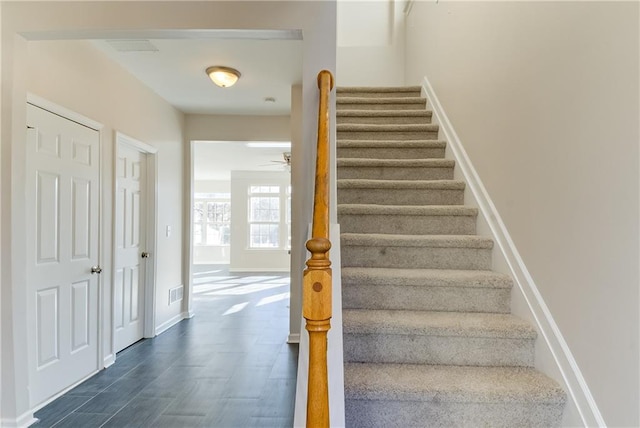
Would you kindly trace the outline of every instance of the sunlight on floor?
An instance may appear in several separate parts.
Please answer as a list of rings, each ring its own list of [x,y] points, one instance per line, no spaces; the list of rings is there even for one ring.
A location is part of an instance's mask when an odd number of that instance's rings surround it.
[[[264,307],[268,305],[289,300],[290,296],[289,288],[290,280],[289,276],[280,274],[269,275],[265,274],[243,276],[241,275],[236,276],[230,275],[222,270],[211,270],[195,274],[193,289],[194,300],[203,302],[235,297],[235,301],[229,301],[230,305],[222,315],[226,316],[239,313],[246,309],[253,307]],[[239,303],[240,296],[246,296]]]
[[[242,311],[249,303],[250,302],[245,302],[237,304],[236,304],[231,307],[225,312],[222,314],[223,316],[228,315]]]
[[[268,304],[274,303],[280,301],[285,300],[290,298],[290,292],[287,292],[279,294],[268,297],[263,298],[255,305],[258,306],[262,306]]]
[[[205,293],[205,295],[211,296],[222,295],[244,295],[276,288],[288,287],[288,284],[266,284],[262,283],[260,284],[255,284],[243,286],[239,286],[228,288],[222,290]]]
[[[251,276],[242,278],[222,276],[219,277],[207,277],[194,280],[194,284],[193,289],[194,295],[217,296],[222,295],[226,296],[237,295],[244,295],[263,291],[276,288],[285,287],[289,285],[289,277],[257,276]]]

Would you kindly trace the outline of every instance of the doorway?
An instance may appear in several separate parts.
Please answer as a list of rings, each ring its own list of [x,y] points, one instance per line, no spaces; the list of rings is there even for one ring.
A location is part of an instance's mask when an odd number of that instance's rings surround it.
[[[155,295],[156,247],[155,242],[156,232],[156,157],[157,149],[120,133],[116,133],[115,178],[114,189],[114,244],[113,291],[114,335],[115,351],[118,352],[145,337],[153,337],[155,329],[155,313],[154,309]]]
[[[27,255],[27,285],[29,395],[30,405],[36,406],[68,387],[92,374],[98,370],[99,310],[98,306],[100,287],[99,275],[102,270],[99,264],[99,218],[100,136],[98,131],[33,104],[27,104],[27,199],[26,210],[28,227],[26,235]]]
[[[291,142],[223,141],[193,141],[193,165],[192,258],[193,265],[227,265],[229,272],[273,271],[278,272],[289,271],[291,239]]]

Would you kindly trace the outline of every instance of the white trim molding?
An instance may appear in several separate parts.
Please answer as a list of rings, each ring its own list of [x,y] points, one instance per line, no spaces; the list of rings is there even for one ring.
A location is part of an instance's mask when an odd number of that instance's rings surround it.
[[[32,411],[28,411],[19,417],[15,419],[0,419],[0,426],[8,428],[25,428],[30,426],[34,424],[40,420],[35,418]]]
[[[287,343],[290,344],[299,344],[300,342],[300,335],[299,333],[295,333],[293,334],[289,334],[287,339]]]
[[[79,124],[95,130],[100,131],[104,126],[103,124],[66,108],[52,102],[48,100],[31,93],[27,93],[27,103],[37,106],[52,113],[70,120]]]
[[[160,325],[156,327],[155,332],[156,336],[159,335],[175,325],[185,319],[189,318],[189,312],[181,312],[181,313],[171,318]]]
[[[132,147],[142,152],[149,154],[155,154],[159,151],[156,147],[135,139],[119,131],[115,131],[116,140],[118,143],[122,143],[127,144]]]
[[[433,113],[434,118],[440,126],[441,135],[447,142],[470,191],[476,200],[481,214],[491,230],[494,239],[511,272],[513,278],[524,298],[535,322],[538,332],[542,335],[564,381],[564,386],[575,406],[585,426],[607,427],[586,382],[569,348],[540,293],[535,283],[509,234],[506,227],[465,150],[461,141],[438,99],[426,75],[423,82],[423,88]]]
[[[114,364],[116,360],[116,355],[112,353],[108,355],[103,359],[103,368],[107,368]]]
[[[156,316],[157,239],[158,211],[158,148],[131,137],[119,131],[114,131],[114,137],[115,143],[113,149],[113,193],[112,218],[116,219],[118,207],[116,203],[117,183],[118,178],[116,171],[118,155],[120,150],[120,145],[127,146],[141,153],[146,155],[146,183],[147,187],[146,204],[146,213],[145,250],[151,254],[151,258],[147,262],[145,272],[145,287],[144,318],[143,338],[152,338],[157,334],[155,329]],[[112,317],[113,321],[112,330],[112,350],[115,351],[115,337],[116,333],[115,322],[115,291],[112,287]],[[117,232],[115,226],[112,231],[112,261],[116,260],[117,249],[115,244]],[[115,261],[112,265],[112,278],[115,278]]]

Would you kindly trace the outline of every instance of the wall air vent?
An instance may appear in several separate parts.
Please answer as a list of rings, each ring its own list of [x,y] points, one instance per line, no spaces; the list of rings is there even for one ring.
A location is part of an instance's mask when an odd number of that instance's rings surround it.
[[[179,301],[183,299],[183,291],[184,289],[182,285],[180,285],[169,290],[169,304]]]

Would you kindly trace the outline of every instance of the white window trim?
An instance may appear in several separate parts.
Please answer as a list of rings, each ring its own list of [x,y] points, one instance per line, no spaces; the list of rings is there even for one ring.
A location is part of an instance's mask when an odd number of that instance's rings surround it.
[[[247,225],[246,229],[247,237],[247,250],[252,251],[286,251],[290,250],[289,239],[290,241],[289,230],[289,226],[290,222],[287,222],[287,199],[291,197],[290,190],[290,186],[286,186],[279,184],[249,184],[247,187]],[[279,197],[279,222],[271,221],[251,221],[251,197]],[[251,237],[251,224],[277,224],[279,228],[279,242],[277,247],[253,247]],[[258,192],[252,193],[251,190],[252,187],[278,187],[279,191],[275,193]]]
[[[197,222],[194,213],[193,228],[193,239],[195,247],[229,247],[230,243],[227,244],[211,245],[206,244],[207,225],[211,223],[218,223],[227,224],[231,231],[231,219],[227,222],[209,222],[206,209],[202,216],[201,221]],[[226,197],[222,198],[221,197],[215,198],[200,198],[194,195],[194,200],[192,210],[195,210],[195,204],[202,202],[206,208],[208,202],[221,203],[227,203],[231,204],[231,199],[230,194]],[[199,223],[201,226],[202,236],[204,243],[197,243],[195,237],[195,228]]]

